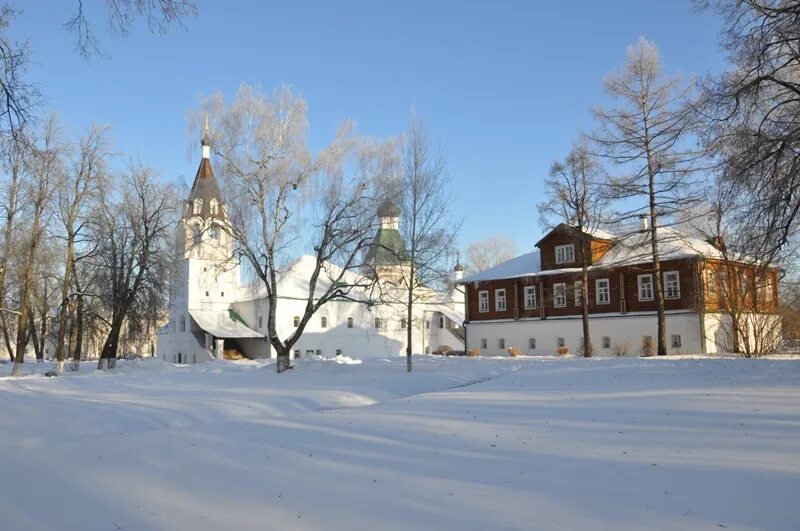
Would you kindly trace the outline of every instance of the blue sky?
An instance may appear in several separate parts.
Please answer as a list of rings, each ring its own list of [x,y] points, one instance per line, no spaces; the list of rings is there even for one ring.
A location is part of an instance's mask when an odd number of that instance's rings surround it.
[[[564,156],[580,128],[591,128],[590,108],[603,102],[602,78],[624,60],[626,47],[643,35],[660,46],[666,70],[690,76],[718,71],[725,65],[717,45],[718,21],[713,15],[693,13],[691,0],[641,0],[548,2],[528,1],[413,1],[387,2],[342,0],[334,2],[198,1],[199,16],[161,38],[140,28],[126,39],[107,35],[102,0],[85,2],[108,58],[86,62],[74,52],[74,38],[60,27],[77,5],[77,0],[16,0],[16,7],[23,11],[11,30],[16,39],[29,39],[35,62],[29,75],[47,97],[46,108],[56,110],[69,128],[78,133],[93,122],[111,125],[116,148],[160,170],[165,177],[191,181],[200,156],[196,138],[186,136],[186,112],[201,96],[219,90],[231,97],[241,83],[259,84],[268,92],[286,82],[309,101],[310,142],[316,149],[326,144],[343,118],[355,119],[360,133],[378,137],[396,136],[407,126],[412,105],[426,121],[431,138],[443,146],[453,178],[454,213],[465,220],[460,237],[462,246],[497,233],[515,239],[522,251],[530,249],[541,235],[536,208],[551,161]]]

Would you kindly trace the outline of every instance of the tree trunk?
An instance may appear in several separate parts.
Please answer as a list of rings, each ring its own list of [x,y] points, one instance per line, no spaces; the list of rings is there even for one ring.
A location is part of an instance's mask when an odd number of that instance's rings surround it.
[[[407,341],[406,350],[407,372],[412,372],[412,351],[413,329],[413,270],[412,272],[408,291],[407,308],[407,324],[406,337]],[[425,320],[423,315],[422,330],[423,338],[425,333]]]
[[[592,346],[590,337],[588,299],[588,268],[586,264],[586,258],[583,259],[581,292],[582,302],[582,317],[583,339],[583,343],[584,357],[592,357]]]
[[[79,371],[82,353],[83,331],[83,297],[79,295],[76,302],[76,309],[72,335],[71,342],[73,342],[72,349],[72,371]]]
[[[116,368],[117,354],[121,330],[124,320],[124,313],[120,312],[112,321],[111,328],[102,348],[100,359],[98,363],[98,369],[103,370]]]
[[[55,357],[59,364],[63,364],[64,358],[64,353],[67,347],[66,342],[67,321],[68,317],[69,295],[74,257],[73,239],[71,228],[68,235],[67,248],[67,252],[64,275],[61,288],[61,301],[57,332]]]
[[[662,283],[657,231],[658,214],[656,200],[655,169],[650,144],[649,124],[645,113],[644,123],[644,145],[647,162],[649,203],[650,235],[654,274],[654,288],[657,306],[657,355],[662,356],[667,355],[666,340],[665,305]]]

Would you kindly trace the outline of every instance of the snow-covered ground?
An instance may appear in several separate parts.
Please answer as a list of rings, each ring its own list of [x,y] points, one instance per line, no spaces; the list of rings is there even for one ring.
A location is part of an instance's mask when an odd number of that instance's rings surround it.
[[[102,374],[85,365],[84,372],[51,379],[36,375],[11,380],[9,364],[0,366],[0,529],[140,530],[145,529],[767,529],[798,529],[800,518],[800,360],[664,359],[486,359],[421,357],[409,376],[402,359],[346,364],[333,361],[303,361],[291,372],[277,376],[271,363],[221,362],[183,367],[152,360],[122,363],[118,370]],[[26,371],[44,372],[45,365],[25,364]]]

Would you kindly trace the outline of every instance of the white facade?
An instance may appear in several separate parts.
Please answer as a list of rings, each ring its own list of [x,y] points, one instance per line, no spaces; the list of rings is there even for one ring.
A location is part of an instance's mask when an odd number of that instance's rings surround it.
[[[157,356],[167,361],[179,363],[196,363],[225,357],[224,352],[237,352],[249,358],[273,357],[274,353],[266,338],[268,305],[263,286],[241,286],[240,265],[232,260],[233,244],[226,230],[227,214],[220,199],[209,161],[209,151],[204,144],[203,159],[177,231],[176,243],[179,251],[171,284],[169,323],[158,332]],[[412,353],[430,353],[445,345],[455,350],[463,350],[463,288],[457,285],[451,293],[428,292],[424,301],[415,304],[412,322],[407,324],[403,305],[385,304],[370,305],[355,301],[336,300],[325,304],[311,319],[293,348],[292,357],[344,355],[359,358],[405,355],[407,326],[413,326]],[[276,327],[279,337],[285,339],[296,332],[296,319],[302,317],[306,305],[308,280],[314,265],[314,257],[302,256],[280,277]],[[382,219],[381,228],[397,229],[398,219]],[[453,275],[453,283],[461,279],[461,270],[458,266]],[[393,276],[389,267],[378,270],[389,278]],[[331,270],[337,267],[329,263],[324,269]]]
[[[494,321],[472,321],[467,324],[467,349],[479,349],[482,356],[507,356],[509,347],[517,347],[523,355],[555,355],[557,347],[566,346],[572,355],[580,352],[583,333],[581,316],[540,319],[500,320]],[[592,315],[590,319],[590,334],[594,350],[593,355],[641,355],[645,336],[650,336],[654,346],[657,339],[657,321],[654,314],[649,313]],[[702,352],[700,315],[693,312],[668,312],[666,316],[668,354],[692,354]]]

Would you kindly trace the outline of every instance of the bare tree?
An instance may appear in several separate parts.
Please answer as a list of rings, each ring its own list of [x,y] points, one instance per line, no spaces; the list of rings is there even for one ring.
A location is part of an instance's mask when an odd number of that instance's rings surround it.
[[[705,88],[706,134],[703,139],[715,153],[722,168],[721,173],[723,186],[735,187],[746,207],[745,216],[750,219],[748,248],[767,261],[780,254],[783,246],[796,237],[800,207],[800,65],[800,4],[795,1],[773,0],[709,0],[696,3],[701,7],[712,9],[723,17],[722,45],[732,66],[729,71],[708,81]]]
[[[563,162],[554,162],[551,168],[550,177],[545,182],[545,201],[539,204],[539,210],[542,226],[552,229],[561,224],[565,224],[573,229],[578,243],[576,257],[581,269],[581,297],[583,340],[582,348],[584,357],[591,357],[593,350],[590,336],[589,319],[588,271],[592,261],[591,239],[601,225],[607,205],[603,191],[605,175],[596,157],[590,153],[587,143],[584,139],[572,149]]]
[[[665,78],[661,71],[661,61],[656,45],[642,38],[638,44],[628,48],[627,58],[621,70],[608,76],[604,82],[608,95],[621,102],[620,107],[593,111],[601,126],[594,136],[602,154],[618,166],[620,174],[612,178],[610,187],[615,198],[622,200],[623,209],[618,213],[618,220],[623,221],[645,214],[647,219],[653,267],[658,327],[657,354],[665,356],[667,352],[663,284],[661,276],[659,245],[660,227],[670,223],[677,213],[700,199],[701,195],[695,189],[694,171],[702,153],[693,149],[689,142],[695,117],[691,85],[685,85],[677,78]],[[644,198],[644,205],[634,202]]]
[[[68,348],[67,339],[67,326],[70,315],[70,302],[74,295],[81,297],[80,291],[74,289],[75,262],[81,259],[76,254],[76,245],[80,245],[90,207],[89,203],[92,199],[106,174],[106,164],[108,156],[107,128],[93,126],[78,143],[77,151],[66,175],[58,195],[58,216],[63,228],[65,240],[65,253],[61,286],[57,328],[55,342],[56,372],[60,373],[63,369],[65,354]],[[72,369],[78,368],[76,363]]]
[[[183,26],[186,19],[197,14],[197,8],[194,2],[186,0],[107,0],[108,14],[107,18],[109,30],[123,36],[127,36],[137,19],[144,19],[150,32],[160,35],[165,35],[174,24]],[[64,25],[65,29],[73,33],[76,39],[76,50],[85,58],[102,55],[99,40],[92,29],[84,4],[83,0],[78,0],[74,14]]]
[[[387,145],[354,138],[350,125],[343,126],[332,143],[317,156],[312,155],[306,143],[305,102],[285,87],[268,96],[244,84],[233,103],[226,106],[219,95],[205,102],[204,111],[210,112],[214,123],[211,133],[213,148],[222,161],[223,187],[231,220],[228,230],[234,240],[236,256],[241,256],[265,288],[267,296],[267,340],[277,356],[277,372],[290,368],[290,352],[314,314],[332,299],[349,299],[367,303],[357,292],[367,293],[374,280],[363,273],[366,250],[374,231],[375,200],[370,192],[372,183],[391,167],[393,151]],[[302,248],[313,249],[314,264],[308,278],[306,304],[293,333],[283,338],[278,336],[277,325],[280,280],[290,269],[288,254]]]
[[[17,142],[24,141],[18,134],[33,117],[35,109],[39,105],[40,95],[38,88],[24,79],[24,74],[30,61],[30,54],[28,42],[20,43],[12,41],[8,35],[8,27],[19,13],[6,4],[0,8],[0,134],[12,136]]]
[[[451,213],[452,196],[450,187],[451,177],[447,171],[445,158],[442,153],[432,149],[422,120],[413,113],[410,127],[402,142],[402,157],[403,171],[394,196],[399,198],[402,223],[401,228],[406,247],[402,258],[405,263],[399,285],[405,294],[401,301],[404,306],[407,321],[406,340],[407,371],[412,372],[412,344],[414,329],[414,305],[430,296],[430,288],[445,278],[450,267],[449,259],[453,254],[454,243],[460,223]]]
[[[19,273],[20,290],[14,365],[12,372],[13,377],[20,375],[31,332],[31,300],[35,287],[35,274],[43,237],[47,225],[54,192],[63,171],[63,145],[60,140],[55,118],[51,116],[43,126],[40,141],[31,144],[31,149],[25,161],[23,177],[21,181],[24,200],[29,209],[26,213],[30,221],[26,228]]]
[[[94,240],[98,248],[97,255],[92,259],[108,330],[102,349],[98,369],[115,368],[123,328],[129,316],[142,305],[149,305],[151,298],[162,296],[167,292],[166,285],[167,271],[170,262],[173,231],[178,212],[176,197],[170,185],[160,184],[154,171],[135,162],[122,176],[119,183],[119,193],[106,189],[92,226]]]
[[[713,315],[717,315],[717,325],[723,333],[721,337],[715,338],[726,350],[740,354],[745,357],[757,357],[774,352],[778,348],[781,337],[777,284],[779,273],[776,262],[767,261],[758,255],[763,249],[761,242],[754,242],[749,233],[751,222],[749,216],[748,199],[739,194],[736,188],[725,186],[723,181],[719,180],[709,189],[708,200],[703,206],[705,214],[693,216],[687,224],[695,233],[716,247],[718,256],[706,261],[703,270],[705,291],[701,292],[699,301],[701,314],[711,311]]]
[[[518,248],[516,242],[512,239],[504,237],[499,235],[495,235],[480,241],[473,243],[467,247],[465,269],[470,274],[472,274],[492,268],[517,256],[518,254]]]

